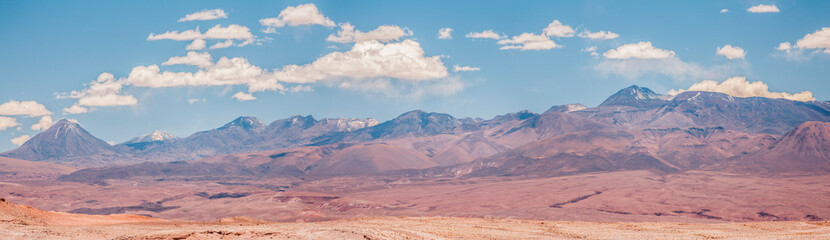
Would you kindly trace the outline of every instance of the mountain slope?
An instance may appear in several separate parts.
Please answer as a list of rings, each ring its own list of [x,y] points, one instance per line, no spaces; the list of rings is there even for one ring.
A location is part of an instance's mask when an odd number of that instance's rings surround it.
[[[90,156],[107,157],[113,157],[118,155],[117,151],[110,145],[102,140],[97,138],[88,132],[77,123],[64,119],[62,119],[46,130],[34,136],[20,147],[11,151],[1,154],[0,156],[35,161],[42,161],[46,160],[59,162],[64,161],[71,161]]]
[[[750,133],[783,134],[806,121],[830,121],[830,111],[826,102],[806,102],[758,97],[751,97],[743,98],[730,96],[722,93],[691,91],[681,93],[670,100],[661,100],[665,96],[659,95],[655,96],[649,91],[639,90],[633,86],[622,90],[597,107],[571,112],[584,117],[628,129],[659,128],[722,127],[727,129]]]
[[[805,122],[786,134],[769,148],[754,154],[734,163],[738,169],[760,170],[767,172],[830,172],[830,122],[822,122],[813,121],[809,122]]]

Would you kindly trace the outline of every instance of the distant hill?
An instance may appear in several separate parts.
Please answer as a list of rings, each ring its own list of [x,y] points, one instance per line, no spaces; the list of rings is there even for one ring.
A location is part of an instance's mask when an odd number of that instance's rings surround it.
[[[34,136],[20,147],[0,155],[6,157],[36,161],[51,160],[57,162],[73,161],[74,160],[93,157],[101,158],[114,157],[119,155],[114,147],[102,140],[95,137],[86,130],[78,123],[66,119],[62,119],[46,130]]]

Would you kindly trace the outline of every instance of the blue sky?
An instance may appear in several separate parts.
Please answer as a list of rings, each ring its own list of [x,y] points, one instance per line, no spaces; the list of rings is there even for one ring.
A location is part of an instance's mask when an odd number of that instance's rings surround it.
[[[257,116],[267,123],[294,115],[312,115],[316,117],[373,117],[383,122],[412,109],[450,113],[458,117],[488,117],[526,109],[539,113],[554,105],[576,103],[594,106],[619,89],[635,84],[663,93],[682,89],[719,91],[738,96],[782,97],[797,100],[830,100],[830,1],[507,1],[135,1],[0,1],[0,105],[0,133],[0,152],[17,147],[9,139],[17,138],[18,143],[61,118],[78,119],[87,130],[104,140],[117,143],[159,129],[181,136],[214,128],[243,115]],[[182,41],[150,39],[173,30]],[[467,37],[491,29],[497,39]],[[197,38],[206,42],[204,49],[185,49]],[[181,58],[178,65],[162,65],[173,57],[187,57],[190,51],[194,58]],[[438,39],[441,28],[451,28],[451,39]],[[171,77],[139,70],[154,66]],[[348,34],[349,25],[363,33],[378,29],[374,34]],[[210,49],[214,44],[226,42],[229,37],[231,47]],[[179,34],[199,27],[197,37]],[[476,71],[453,71],[456,64]],[[202,20],[185,16],[201,12]]]

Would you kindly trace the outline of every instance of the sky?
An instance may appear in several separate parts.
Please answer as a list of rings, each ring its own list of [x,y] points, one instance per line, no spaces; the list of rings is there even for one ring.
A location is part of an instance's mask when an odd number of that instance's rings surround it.
[[[830,1],[354,1],[0,1],[0,151],[10,150],[62,118],[77,120],[92,134],[110,143],[119,143],[159,129],[181,137],[220,126],[239,116],[255,116],[267,123],[295,115],[313,115],[316,119],[333,117],[374,118],[384,122],[412,109],[448,113],[458,117],[489,117],[525,109],[540,113],[555,105],[577,103],[595,107],[614,92],[631,85],[641,85],[663,94],[676,94],[685,90],[717,91],[740,97],[756,96],[804,101],[830,101]]]

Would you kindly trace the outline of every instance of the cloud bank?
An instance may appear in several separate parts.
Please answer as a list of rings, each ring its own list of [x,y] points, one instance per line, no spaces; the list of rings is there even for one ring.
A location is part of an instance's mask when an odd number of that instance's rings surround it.
[[[810,91],[804,91],[799,93],[773,92],[769,91],[768,85],[760,81],[752,82],[747,81],[745,77],[732,77],[720,83],[712,80],[705,80],[694,84],[687,89],[674,90],[674,88],[667,93],[673,96],[686,91],[699,91],[718,92],[737,97],[754,97],[777,98],[798,101],[813,101],[815,99]]]

